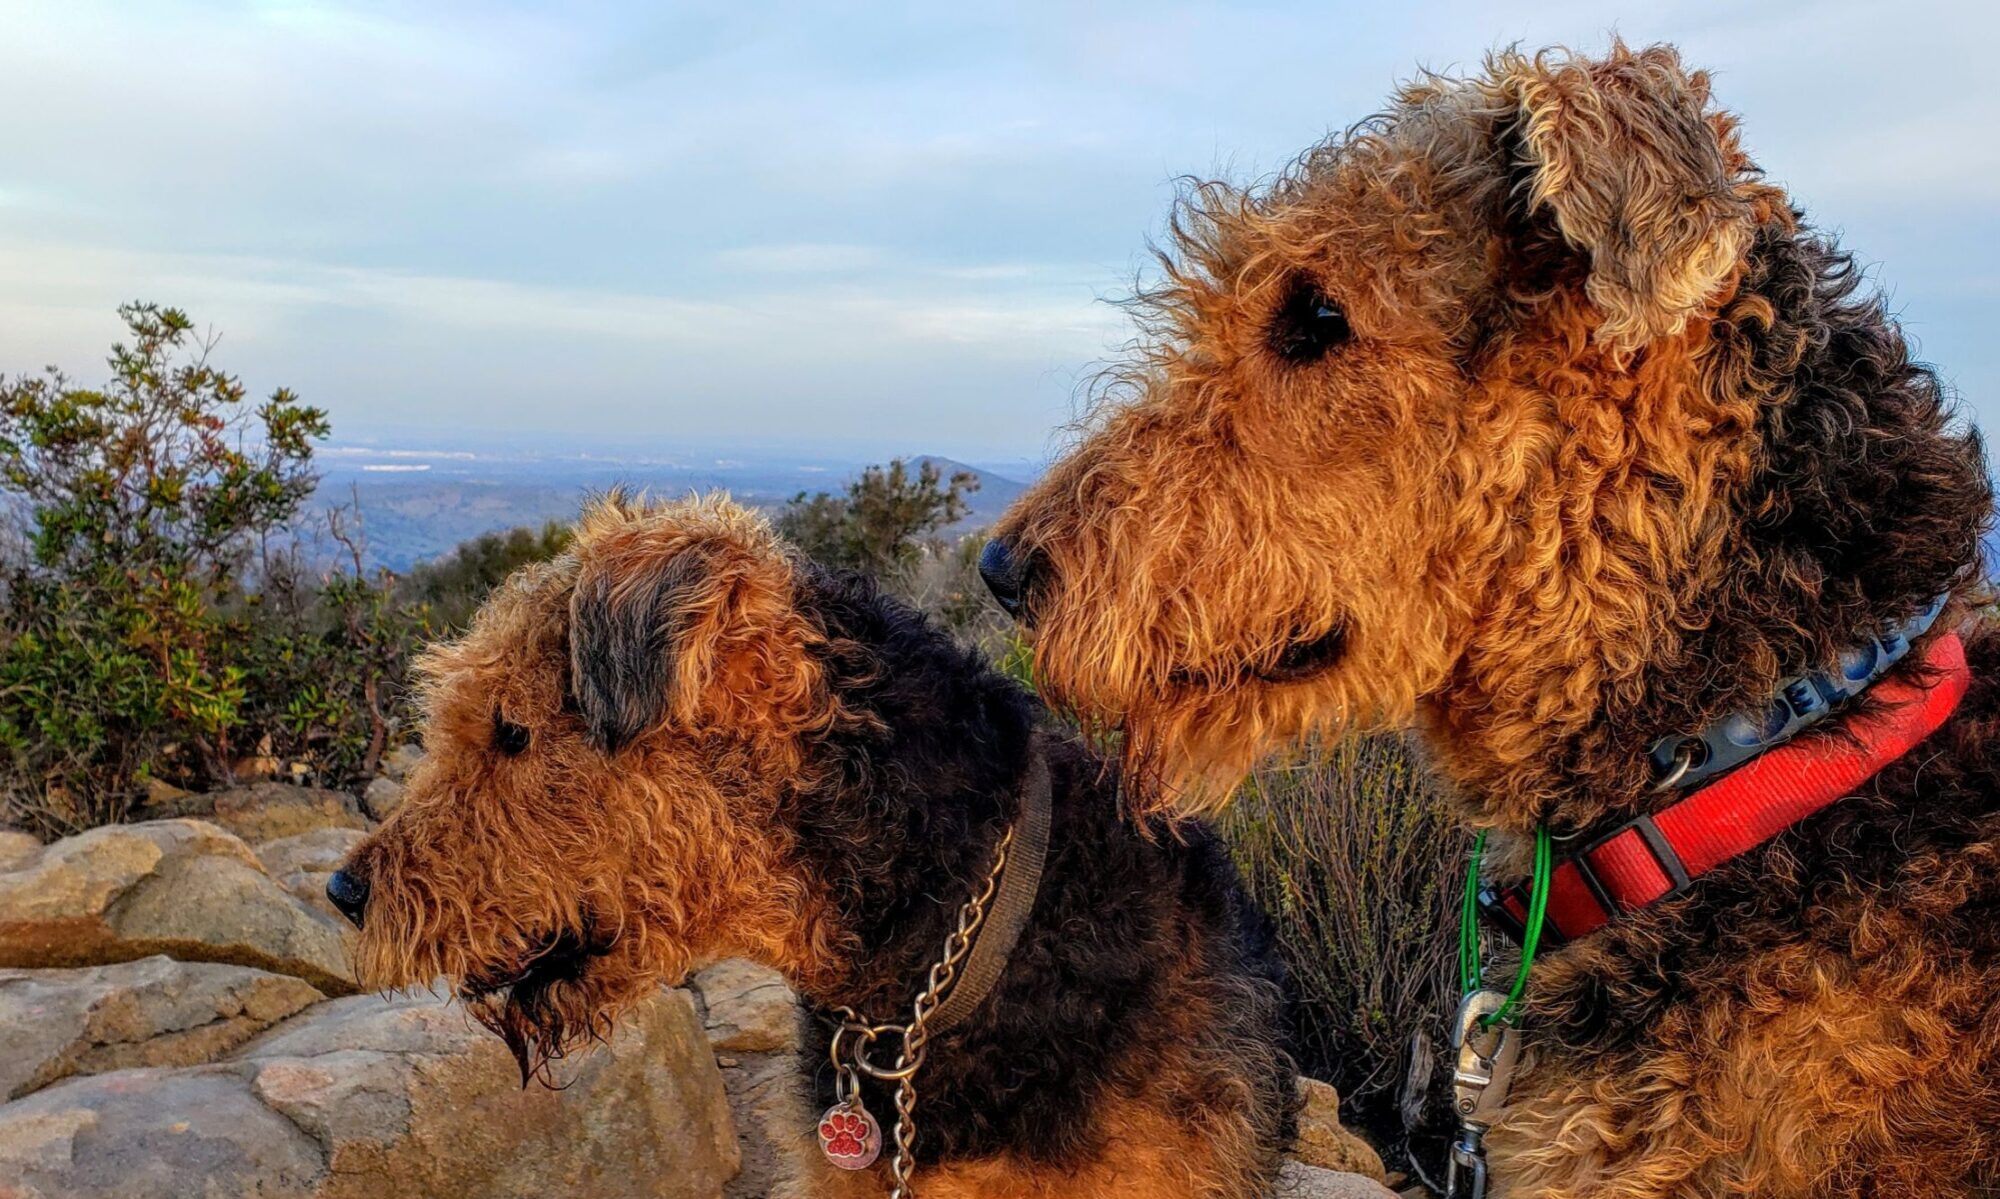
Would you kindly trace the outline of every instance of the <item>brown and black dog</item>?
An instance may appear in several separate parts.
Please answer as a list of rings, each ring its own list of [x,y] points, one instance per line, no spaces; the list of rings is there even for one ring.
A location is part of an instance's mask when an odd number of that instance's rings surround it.
[[[1250,763],[1311,731],[1417,727],[1473,827],[1491,831],[1497,882],[1521,879],[1538,825],[1573,847],[1678,800],[1650,753],[1654,743],[1769,704],[1781,679],[1823,666],[1946,596],[1947,609],[1892,678],[1908,691],[1946,684],[1917,664],[1984,600],[1979,559],[1993,498],[1982,450],[1842,252],[1758,173],[1708,88],[1670,49],[1615,46],[1604,56],[1498,54],[1473,78],[1424,77],[1400,90],[1386,113],[1311,151],[1269,186],[1195,188],[1177,212],[1162,285],[1140,299],[1142,346],[1098,424],[1005,518],[984,563],[995,592],[1035,629],[1038,677],[1053,700],[1125,732],[1125,754],[1151,808],[1220,804]],[[1972,689],[1943,728],[1836,802],[1654,904],[1543,958],[1524,1023],[1532,1058],[1492,1139],[1497,1190],[1516,1197],[2000,1195],[2000,679],[2000,637],[1966,632]],[[1799,743],[1834,745],[1871,703],[1866,691]]]
[[[1294,1077],[1280,1038],[1281,968],[1225,854],[1211,834],[1148,837],[1121,818],[1116,777],[1078,744],[1035,731],[1040,709],[1025,690],[863,579],[826,573],[797,558],[757,516],[720,500],[652,507],[612,500],[584,517],[572,553],[517,573],[481,610],[467,635],[426,655],[427,756],[397,814],[356,848],[328,892],[359,926],[358,975],[370,987],[421,986],[442,975],[519,1056],[525,1076],[609,1028],[613,1014],[710,958],[740,956],[777,968],[821,1015],[850,1006],[871,1021],[901,1023],[1009,824],[1019,819],[1032,758],[1045,765],[1051,843],[1029,913],[997,984],[961,1024],[933,1039],[916,1080],[918,1192],[928,1199],[1264,1199],[1295,1124]],[[882,1170],[840,1175],[813,1154],[790,1194],[818,1198],[885,1194]],[[805,1066],[831,1104],[830,1022],[809,1022]],[[896,1111],[888,1091],[864,1091],[886,1130]]]

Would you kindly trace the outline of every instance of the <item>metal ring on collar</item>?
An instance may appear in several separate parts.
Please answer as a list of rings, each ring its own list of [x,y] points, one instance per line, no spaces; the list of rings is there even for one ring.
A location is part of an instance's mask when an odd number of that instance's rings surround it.
[[[1650,788],[1655,793],[1673,790],[1694,766],[1697,744],[1693,739],[1685,739],[1676,747],[1671,768]]]

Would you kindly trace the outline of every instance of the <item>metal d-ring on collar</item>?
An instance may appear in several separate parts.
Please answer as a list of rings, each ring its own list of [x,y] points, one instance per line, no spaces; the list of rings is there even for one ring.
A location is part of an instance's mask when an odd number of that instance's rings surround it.
[[[1667,791],[1689,786],[1716,776],[1786,741],[1829,714],[1836,705],[1859,694],[1908,654],[1913,641],[1931,628],[1946,605],[1950,594],[1940,595],[1910,619],[1843,653],[1836,667],[1783,679],[1763,709],[1730,714],[1695,734],[1662,736],[1651,745],[1650,756],[1657,774],[1656,791]]]

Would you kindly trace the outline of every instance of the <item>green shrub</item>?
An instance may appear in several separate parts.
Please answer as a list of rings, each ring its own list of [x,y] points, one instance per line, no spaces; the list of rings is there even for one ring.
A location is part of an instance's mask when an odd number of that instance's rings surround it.
[[[896,458],[887,467],[871,466],[850,482],[844,495],[798,493],[774,518],[775,529],[812,558],[830,567],[862,571],[885,583],[916,565],[923,555],[926,537],[964,518],[969,510],[965,496],[978,488],[978,479],[969,472],[959,471],[946,481],[935,462],[923,461],[913,477],[904,461]]]
[[[438,626],[429,605],[408,597],[400,581],[389,570],[367,570],[358,534],[348,532],[349,515],[337,510],[329,515],[330,530],[346,557],[317,569],[297,544],[268,562],[255,591],[244,597],[246,725],[260,732],[259,749],[303,781],[339,786],[375,775],[387,750],[408,739],[417,722],[408,687],[410,661]]]
[[[119,310],[131,339],[111,351],[111,379],[102,389],[75,388],[61,372],[0,380],[0,489],[21,533],[4,568],[8,604],[0,646],[0,782],[5,784],[5,817],[44,833],[62,833],[124,817],[149,773],[196,785],[226,776],[241,744],[245,691],[241,630],[224,609],[240,593],[253,547],[291,522],[314,487],[310,443],[328,432],[325,415],[283,390],[252,406],[238,380],[213,366],[184,312],[137,303]]]
[[[1457,998],[1455,935],[1467,844],[1443,797],[1406,741],[1384,737],[1345,740],[1306,752],[1295,765],[1267,768],[1251,778],[1221,820],[1253,895],[1272,919],[1299,998],[1295,1033],[1303,1069],[1338,1086],[1346,1120],[1392,1150],[1404,1139],[1403,1120],[1396,1107],[1413,1031],[1423,1031],[1433,1047],[1444,1044],[1446,1019]]]
[[[402,591],[412,600],[428,607],[434,626],[443,633],[462,633],[490,592],[516,570],[531,563],[549,560],[566,551],[574,537],[570,525],[552,520],[538,530],[524,527],[483,534],[458,546],[448,554],[413,568],[403,580]]]

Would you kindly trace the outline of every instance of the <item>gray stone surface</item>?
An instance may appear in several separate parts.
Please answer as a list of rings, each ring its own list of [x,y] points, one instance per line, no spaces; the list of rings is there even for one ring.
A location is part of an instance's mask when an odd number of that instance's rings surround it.
[[[268,842],[257,847],[256,854],[270,875],[292,895],[337,924],[345,920],[325,896],[326,881],[366,835],[362,830],[347,828],[324,828]]]
[[[424,760],[425,754],[421,746],[414,744],[404,744],[393,749],[384,757],[381,767],[381,774],[397,782],[407,782],[409,777]]]
[[[141,1066],[194,1065],[235,1048],[260,1031],[324,998],[319,991],[301,980],[238,966],[209,963],[184,963],[157,956],[126,963],[76,969],[42,970],[0,969],[0,1099],[14,1099],[67,1077]]]
[[[233,963],[295,976],[330,994],[351,993],[353,985],[339,926],[282,889],[242,840],[213,825],[192,819],[103,827],[54,843],[20,868],[0,872],[0,966],[44,968],[98,965],[162,954],[181,960]]]
[[[403,803],[406,793],[406,785],[385,775],[372,779],[365,789],[361,798],[362,806],[369,817],[377,822],[386,821]]]
[[[1274,1199],[1396,1199],[1395,1192],[1390,1191],[1381,1181],[1358,1174],[1337,1172],[1289,1160],[1282,1170],[1273,1193]]]
[[[688,994],[666,991],[628,1015],[607,1045],[579,1055],[564,1073],[568,1089],[521,1088],[514,1062],[499,1041],[469,1022],[462,1010],[425,995],[392,999],[357,997],[320,1004],[254,1040],[226,1060],[192,1068],[136,1070],[72,1079],[0,1107],[0,1198],[135,1199],[154,1196],[281,1199],[523,1199],[562,1196],[620,1199],[715,1199],[737,1168],[736,1139],[720,1081]]]
[[[753,1053],[796,1049],[799,1036],[799,1010],[796,998],[783,977],[774,970],[745,961],[731,959],[716,964],[698,974],[692,982],[705,1004],[707,1031],[714,1048],[729,1053]]]
[[[189,795],[173,803],[149,808],[146,815],[167,818],[196,818],[218,825],[253,845],[329,827],[367,829],[368,823],[356,798],[344,792],[273,782],[262,782],[215,792]]]

